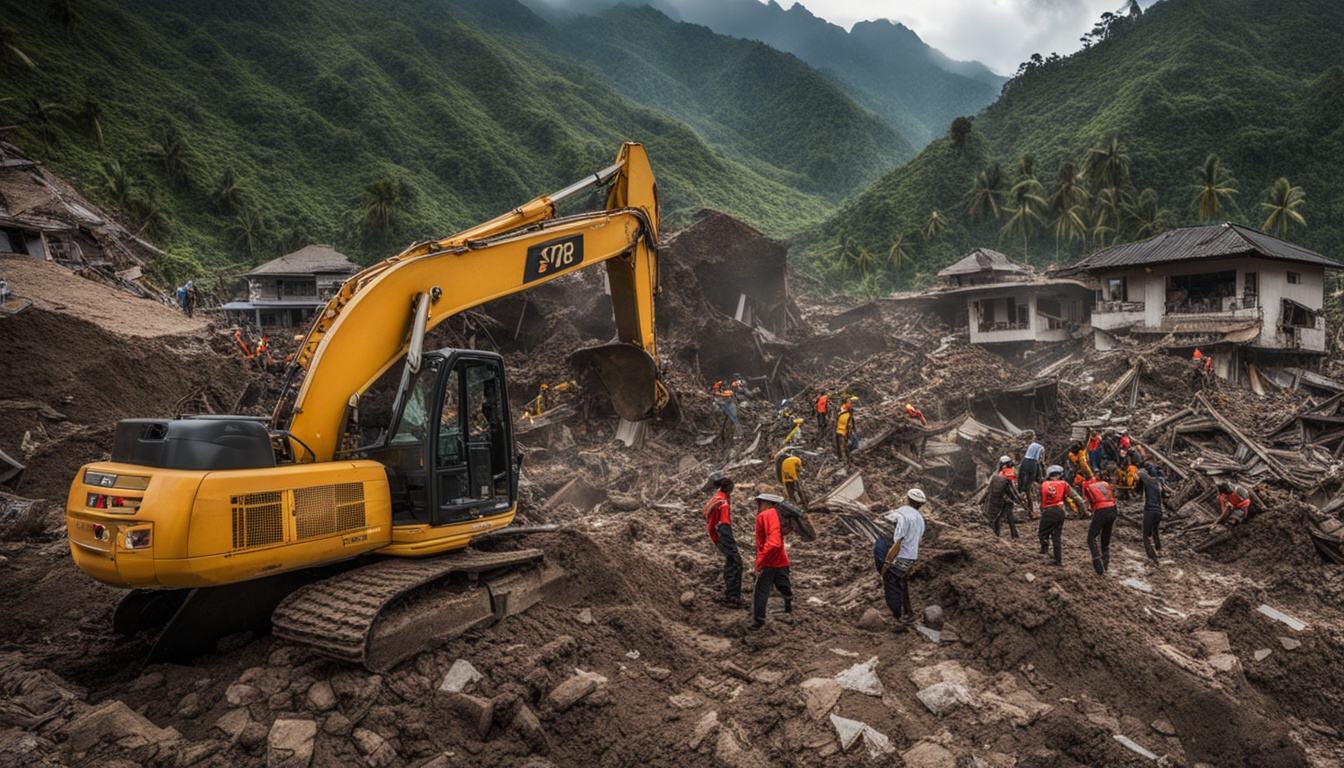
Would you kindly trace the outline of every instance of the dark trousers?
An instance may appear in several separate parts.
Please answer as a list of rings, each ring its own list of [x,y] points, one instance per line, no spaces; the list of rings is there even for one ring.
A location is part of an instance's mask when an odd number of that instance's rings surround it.
[[[849,446],[850,442],[848,436],[837,432],[835,435],[835,445],[838,458],[847,463],[849,456]]]
[[[808,498],[802,489],[800,481],[789,481],[784,483],[785,489],[789,500],[805,507],[808,505]]]
[[[993,516],[990,522],[996,537],[1000,536],[1002,523],[1006,520],[1008,524],[1011,537],[1015,539],[1019,537],[1016,526],[1016,522],[1013,511],[1014,503],[1008,500],[1004,500],[999,506],[997,511],[991,510]]]
[[[1144,506],[1142,528],[1146,553],[1150,559],[1156,560],[1161,548],[1159,533],[1159,527],[1162,517],[1162,507]]]
[[[715,546],[725,558],[723,569],[724,585],[724,600],[730,602],[736,602],[741,600],[741,583],[743,566],[740,553],[736,546],[731,525],[724,523],[720,523],[716,526],[719,539]]]
[[[1049,546],[1053,544],[1053,562],[1057,565],[1062,564],[1061,551],[1061,544],[1062,530],[1065,520],[1065,512],[1063,506],[1052,506],[1042,510],[1038,532],[1042,554],[1049,553]]]
[[[790,579],[790,570],[788,566],[778,568],[772,567],[763,567],[756,579],[753,598],[753,618],[756,625],[764,624],[768,599],[772,589],[777,589],[784,598],[785,602],[785,611],[790,613],[793,596]]]
[[[875,543],[874,548],[875,567],[883,582],[884,599],[889,609],[898,621],[905,616],[913,617],[914,613],[910,605],[910,598],[907,579],[913,560],[896,558],[883,574],[882,572],[886,555],[892,544],[890,539],[880,536]]]
[[[1113,505],[1095,510],[1088,530],[1087,541],[1095,571],[1099,574],[1103,574],[1108,570],[1109,560],[1109,546],[1114,523],[1117,517],[1117,508]]]
[[[1032,482],[1035,482],[1039,469],[1039,465],[1037,460],[1033,459],[1024,458],[1018,467],[1017,484],[1018,491],[1025,497],[1029,497]]]
[[[824,411],[818,411],[816,414],[816,421],[819,429],[823,434],[828,425],[828,412]]]

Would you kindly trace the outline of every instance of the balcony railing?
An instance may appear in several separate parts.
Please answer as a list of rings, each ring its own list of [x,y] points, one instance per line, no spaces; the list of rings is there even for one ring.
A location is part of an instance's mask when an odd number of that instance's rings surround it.
[[[1254,295],[1247,296],[1213,297],[1199,299],[1187,299],[1177,302],[1166,304],[1166,314],[1208,314],[1239,311],[1258,308],[1258,297]]]
[[[1145,302],[1141,301],[1104,301],[1098,303],[1094,309],[1094,313],[1102,314],[1113,313],[1141,313],[1145,311]]]

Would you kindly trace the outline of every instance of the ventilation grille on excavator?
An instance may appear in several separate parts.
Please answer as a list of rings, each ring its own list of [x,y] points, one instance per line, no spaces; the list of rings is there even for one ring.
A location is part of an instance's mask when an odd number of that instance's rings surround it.
[[[233,549],[242,549],[280,543],[284,540],[282,492],[270,491],[232,497],[233,539]]]
[[[363,484],[357,482],[295,489],[295,499],[296,536],[300,540],[316,536],[327,535],[365,526],[365,510]]]

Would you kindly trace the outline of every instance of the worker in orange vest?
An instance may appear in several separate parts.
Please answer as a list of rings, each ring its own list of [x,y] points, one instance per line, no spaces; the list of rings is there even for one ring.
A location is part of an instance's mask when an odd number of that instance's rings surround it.
[[[927,426],[927,422],[921,410],[915,408],[911,403],[905,403],[905,412],[907,416],[913,420],[919,421],[923,426]]]
[[[1251,500],[1249,491],[1243,486],[1223,482],[1218,485],[1219,497],[1220,515],[1215,524],[1237,525],[1245,522],[1249,519]]]
[[[829,396],[824,388],[815,400],[816,419],[820,434],[824,435],[828,424],[829,418],[828,406]]]
[[[1084,503],[1082,497],[1063,479],[1064,469],[1058,465],[1051,465],[1047,470],[1047,480],[1041,484],[1041,514],[1038,534],[1042,554],[1050,554],[1050,546],[1053,545],[1053,565],[1062,566],[1061,549],[1062,530],[1066,517],[1065,506],[1066,500],[1071,500],[1080,509]]]
[[[1096,573],[1103,574],[1109,569],[1109,546],[1114,523],[1118,514],[1115,496],[1108,482],[1097,477],[1084,480],[1083,487],[1084,495],[1092,510],[1092,521],[1089,527],[1087,541]]]

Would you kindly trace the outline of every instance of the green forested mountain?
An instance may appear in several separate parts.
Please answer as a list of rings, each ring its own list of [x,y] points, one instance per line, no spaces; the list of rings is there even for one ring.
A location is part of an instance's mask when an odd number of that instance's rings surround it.
[[[839,87],[797,58],[764,44],[715,34],[706,27],[675,21],[649,6],[617,5],[594,14],[570,17],[551,24],[511,0],[451,0],[478,25],[508,40],[544,49],[591,68],[624,97],[686,122],[717,149],[754,167],[780,170],[776,178],[798,189],[839,201],[862,188],[883,172],[914,156],[914,148],[885,122],[862,108]]]
[[[126,212],[128,220],[183,259],[213,266],[266,259],[309,241],[329,243],[368,262],[419,238],[445,235],[611,163],[622,140],[641,140],[650,148],[670,224],[703,206],[717,207],[781,236],[830,211],[844,181],[839,172],[801,192],[809,163],[878,166],[880,125],[833,137],[834,123],[812,125],[808,145],[796,145],[786,167],[739,146],[713,147],[686,124],[621,96],[592,70],[556,53],[518,47],[464,20],[452,7],[436,0],[262,2],[258,0],[124,0],[0,1],[0,125],[18,123],[21,143],[97,201]],[[861,155],[829,158],[836,148]]]
[[[1344,147],[1344,5],[1333,0],[1163,0],[1139,16],[1108,16],[1089,37],[1091,45],[1073,56],[1030,61],[1005,88],[1002,97],[974,119],[972,130],[954,142],[953,132],[929,145],[917,159],[879,179],[829,220],[800,237],[810,263],[834,282],[857,281],[865,272],[875,289],[927,278],[974,246],[994,246],[1013,257],[1042,263],[1073,258],[1085,249],[1117,241],[1137,239],[1164,227],[1199,223],[1195,187],[1212,152],[1223,169],[1221,188],[1230,189],[1213,220],[1229,218],[1259,227],[1268,215],[1261,202],[1280,176],[1306,195],[1297,210],[1307,225],[1290,225],[1287,238],[1328,255],[1344,258],[1344,180],[1338,172]],[[1069,192],[1087,194],[1072,206],[1073,217],[1059,215],[1058,180],[1063,163]],[[988,213],[973,221],[968,214],[971,188],[980,187],[979,202],[999,205],[999,217]],[[911,263],[899,269],[883,260],[900,233]],[[922,234],[934,209],[947,220],[942,234],[928,239]],[[1021,174],[1025,164],[1036,182]]]

